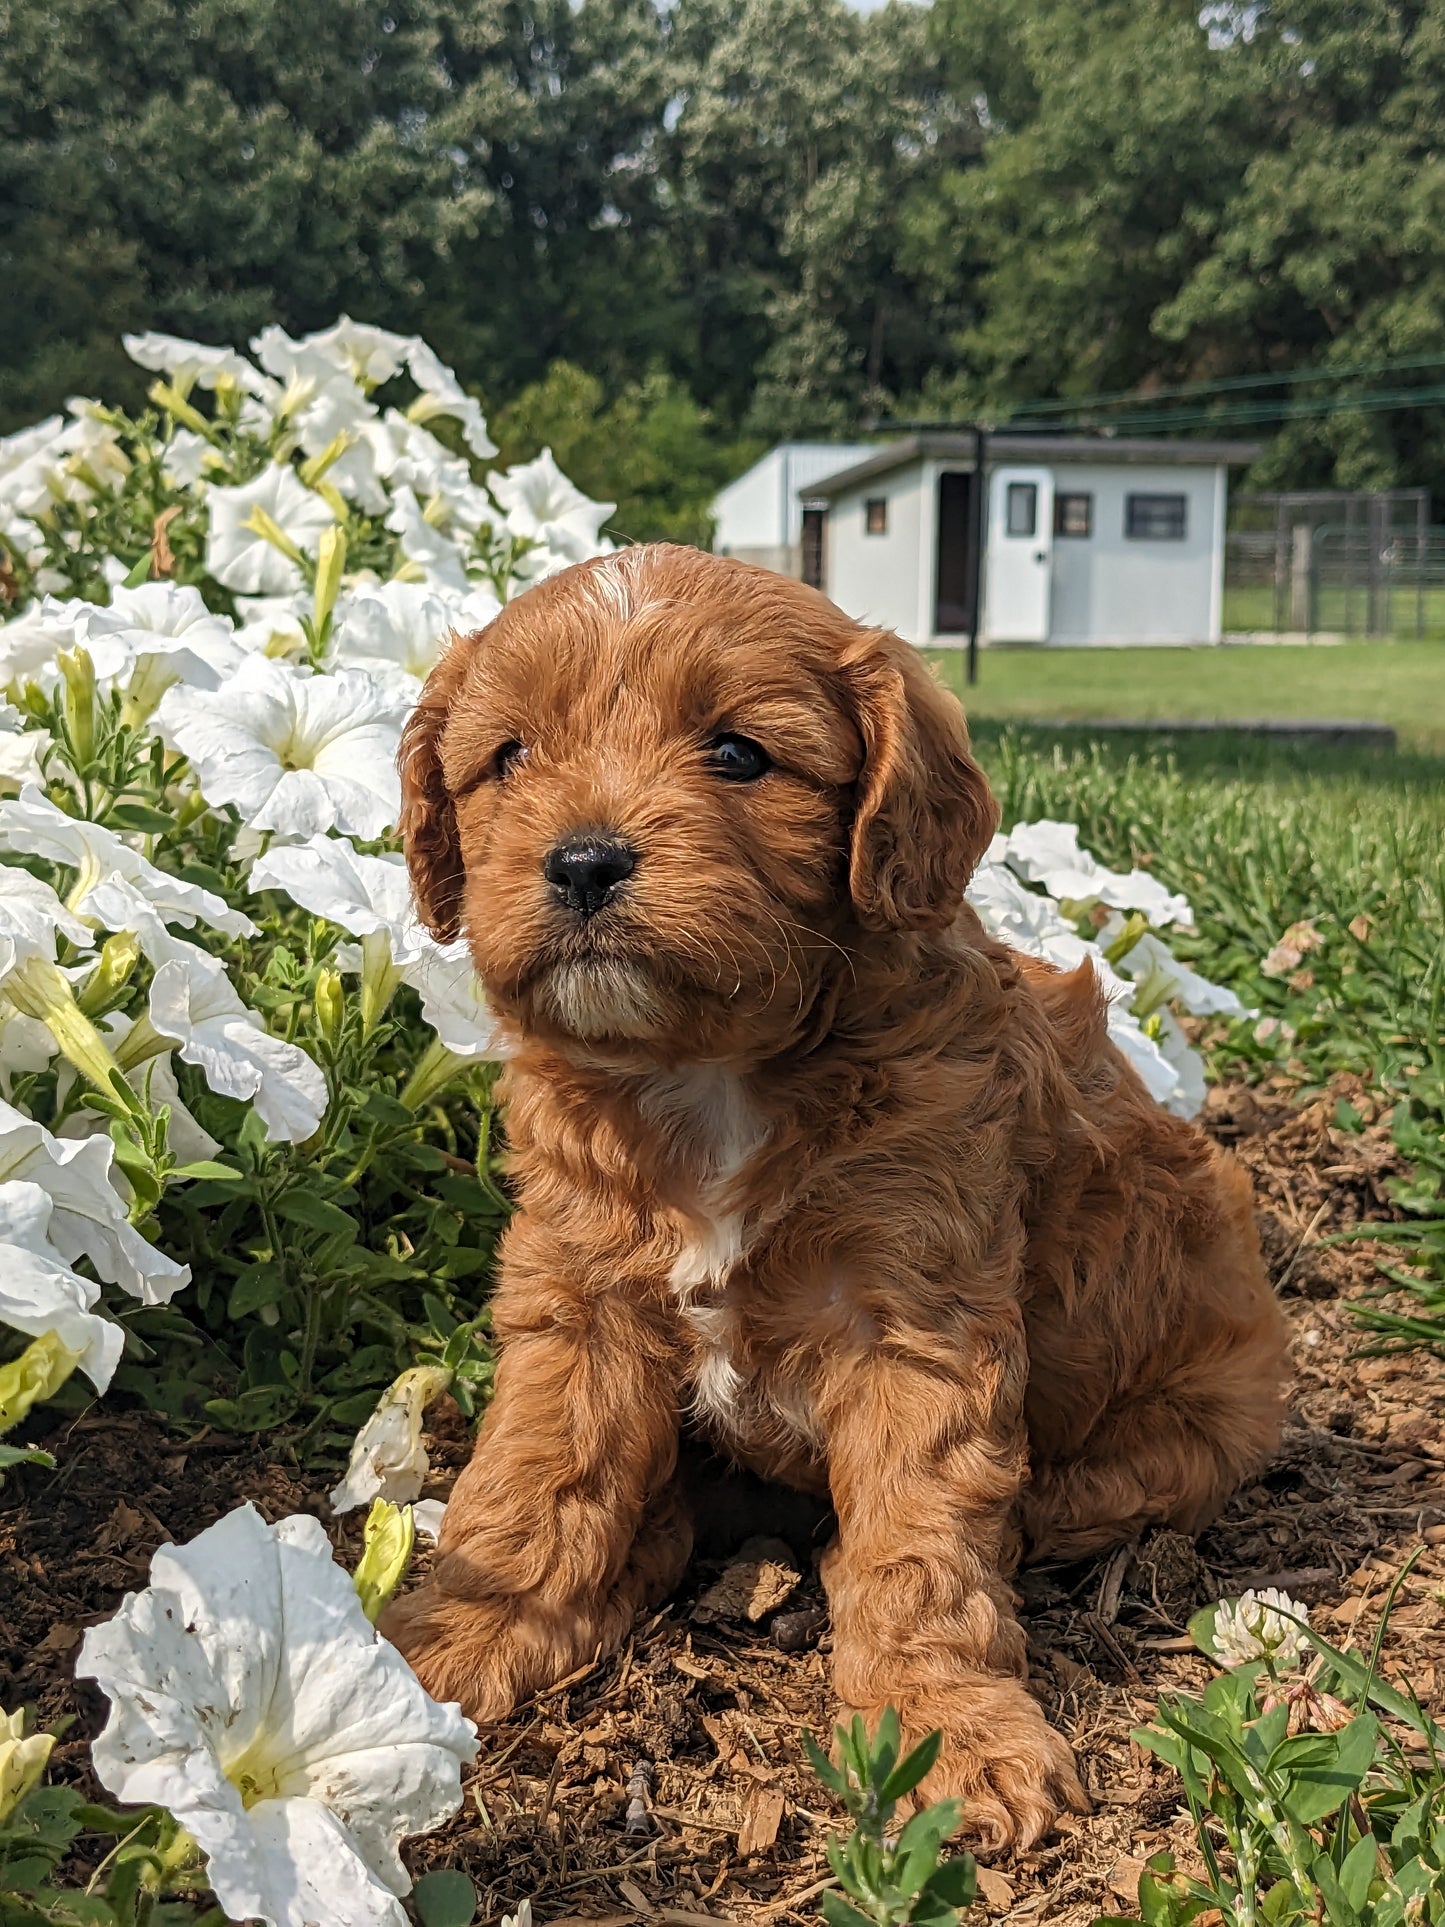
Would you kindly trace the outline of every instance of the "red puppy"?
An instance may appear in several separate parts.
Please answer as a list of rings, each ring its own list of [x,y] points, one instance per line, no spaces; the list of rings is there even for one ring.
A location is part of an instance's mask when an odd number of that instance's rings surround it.
[[[506,1234],[493,1320],[501,1349],[496,1395],[447,1510],[434,1577],[393,1608],[386,1625],[430,1690],[488,1721],[611,1646],[681,1575],[692,1537],[674,1482],[679,1426],[689,1412],[742,1464],[832,1498],[839,1532],[825,1563],[839,1698],[871,1719],[893,1701],[911,1738],[941,1726],[945,1748],[924,1792],[961,1794],[983,1840],[1031,1844],[1082,1795],[1070,1752],[1030,1696],[1009,1578],[1021,1554],[1081,1556],[1163,1523],[1193,1532],[1272,1450],[1279,1419],[1283,1327],[1261,1264],[1246,1179],[1197,1128],[1161,1112],[1107,1038],[1101,993],[1089,966],[1066,976],[988,937],[962,895],[998,815],[957,706],[897,637],[858,625],[801,583],[683,548],[657,545],[574,567],[522,595],[480,634],[454,642],[432,674],[403,744],[404,831],[419,910],[439,939],[464,931],[490,999],[515,1040],[504,1088],[519,1209]]]

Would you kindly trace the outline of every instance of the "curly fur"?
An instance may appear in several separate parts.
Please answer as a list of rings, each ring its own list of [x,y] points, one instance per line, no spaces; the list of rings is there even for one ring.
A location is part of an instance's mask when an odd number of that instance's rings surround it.
[[[946,1744],[924,1793],[961,1795],[983,1841],[1032,1843],[1083,1797],[1070,1752],[1030,1696],[1009,1578],[1021,1556],[1079,1557],[1163,1523],[1193,1532],[1273,1449],[1279,1417],[1283,1327],[1263,1270],[1243,1173],[1193,1126],[1160,1112],[1108,1039],[1097,981],[1023,959],[987,936],[961,895],[997,821],[957,706],[897,637],[858,625],[803,585],[736,563],[660,545],[577,566],[525,593],[480,634],[454,642],[433,674],[402,750],[408,847],[418,907],[441,938],[461,929],[515,1049],[504,1084],[518,1211],[506,1234],[493,1316],[500,1350],[496,1395],[448,1507],[434,1576],[393,1608],[387,1626],[430,1690],[488,1721],[622,1640],[635,1614],[677,1583],[692,1543],[676,1472],[679,1430],[690,1414],[742,1465],[832,1499],[839,1531],[825,1562],[839,1699],[871,1718],[892,1701],[913,1737],[941,1726]],[[553,843],[580,830],[620,835],[639,853],[635,871],[605,910],[584,922],[558,903],[540,867]],[[707,764],[707,741],[729,730],[763,743],[773,766],[755,783],[724,782]]]

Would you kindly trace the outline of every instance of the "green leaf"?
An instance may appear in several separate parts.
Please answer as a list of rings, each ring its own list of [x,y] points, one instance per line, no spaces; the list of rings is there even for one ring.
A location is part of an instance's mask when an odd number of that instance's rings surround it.
[[[123,577],[123,586],[133,589],[144,585],[150,578],[152,559],[151,549],[146,549]]]
[[[0,1471],[17,1464],[37,1464],[47,1468],[53,1469],[56,1463],[52,1455],[36,1447],[14,1446],[0,1442]]]
[[[244,1181],[246,1174],[235,1168],[207,1158],[173,1167],[167,1175],[169,1181],[188,1180],[208,1180],[216,1182],[236,1184]]]
[[[839,1894],[828,1890],[821,1897],[821,1909],[828,1927],[875,1927],[873,1923]]]
[[[241,1272],[232,1287],[228,1303],[228,1316],[234,1321],[279,1301],[285,1289],[285,1273],[279,1264],[263,1261],[251,1265]]]
[[[804,1749],[814,1773],[826,1788],[841,1799],[848,1790],[845,1775],[832,1763],[826,1752],[813,1735],[804,1732],[802,1737]]]
[[[278,1213],[288,1220],[310,1229],[333,1235],[346,1234],[354,1239],[360,1236],[359,1227],[352,1217],[335,1205],[316,1196],[310,1191],[298,1189],[286,1193],[277,1206]]]
[[[418,1879],[413,1890],[413,1903],[423,1927],[469,1927],[478,1907],[475,1886],[466,1874],[457,1869],[440,1868],[431,1870]]]
[[[1279,1802],[1288,1816],[1306,1828],[1336,1811],[1361,1784],[1374,1759],[1379,1733],[1378,1721],[1371,1715],[1364,1713],[1334,1735],[1333,1757],[1292,1772]]]
[[[1363,1912],[1378,1863],[1377,1845],[1373,1834],[1364,1834],[1355,1844],[1339,1869],[1340,1885],[1350,1905]]]
[[[935,1765],[941,1750],[943,1735],[936,1729],[914,1748],[890,1773],[879,1791],[879,1799],[883,1804],[895,1803],[913,1790]]]
[[[107,827],[120,831],[150,835],[164,835],[173,831],[176,826],[174,817],[142,803],[132,801],[116,803],[106,814],[105,821]]]
[[[976,1864],[971,1854],[961,1853],[939,1864],[926,1883],[926,1891],[952,1906],[962,1909],[972,1904],[975,1895],[977,1880]]]

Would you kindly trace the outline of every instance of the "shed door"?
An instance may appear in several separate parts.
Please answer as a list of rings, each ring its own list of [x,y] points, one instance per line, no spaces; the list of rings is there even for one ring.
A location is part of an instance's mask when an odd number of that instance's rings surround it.
[[[1044,642],[1049,635],[1054,496],[1053,472],[1045,468],[1020,466],[996,468],[991,479],[986,585],[987,599],[986,631],[991,641]]]

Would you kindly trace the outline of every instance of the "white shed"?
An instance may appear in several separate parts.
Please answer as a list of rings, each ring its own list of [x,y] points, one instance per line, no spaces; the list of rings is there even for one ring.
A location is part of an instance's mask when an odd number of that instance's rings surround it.
[[[803,536],[804,516],[802,496],[813,483],[854,465],[876,451],[877,444],[850,442],[792,442],[779,444],[717,494],[712,505],[716,521],[713,551],[796,576],[804,573]],[[810,514],[808,521],[815,527],[818,518]]]
[[[1254,460],[1256,444],[1012,431],[988,432],[984,445],[985,501],[980,640],[1065,646],[1212,643],[1220,641],[1228,468]],[[849,614],[892,628],[917,644],[946,645],[967,639],[979,537],[975,494],[977,437],[970,431],[926,431],[869,452],[861,461],[803,486],[799,504],[824,509],[820,562],[808,575]]]

